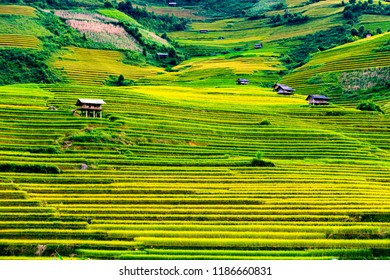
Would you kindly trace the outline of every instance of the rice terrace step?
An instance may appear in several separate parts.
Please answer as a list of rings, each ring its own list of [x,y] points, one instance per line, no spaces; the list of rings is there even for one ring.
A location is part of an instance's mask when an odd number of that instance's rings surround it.
[[[165,2],[161,1],[45,1],[6,1],[0,4],[0,65],[0,260],[40,259],[101,260],[389,260],[390,254],[390,2],[366,1],[241,1],[222,0]]]

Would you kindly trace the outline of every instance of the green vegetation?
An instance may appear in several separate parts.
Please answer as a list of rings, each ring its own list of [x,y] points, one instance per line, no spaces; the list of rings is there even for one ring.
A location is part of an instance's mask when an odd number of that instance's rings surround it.
[[[274,167],[275,165],[271,162],[267,162],[263,160],[262,161],[263,153],[264,152],[259,151],[256,153],[256,157],[252,159],[251,164],[253,166],[257,166],[270,167]]]
[[[27,164],[21,164],[13,163],[7,162],[9,163],[0,163],[0,171],[3,172],[17,172],[38,173],[42,173],[57,174],[61,173],[61,171],[57,166],[51,165],[47,165]]]
[[[0,31],[0,34],[12,34],[27,35],[31,35],[39,37],[50,36],[53,34],[45,28],[45,27],[41,25],[39,19],[30,17],[14,15],[0,15],[0,23],[2,27]]]
[[[300,13],[284,13],[283,15],[279,14],[276,15],[272,15],[269,20],[269,24],[270,22],[273,26],[277,26],[285,24],[300,24],[305,22],[309,20],[309,16],[305,15],[305,16]]]
[[[162,32],[171,31],[180,31],[185,29],[188,22],[188,20],[184,19],[180,19],[174,16],[163,15],[161,16],[150,13],[145,9],[141,9],[137,7],[133,7],[131,1],[125,1],[127,2],[122,2],[118,4],[118,10],[119,10],[130,16],[136,20],[142,25],[147,28],[152,29],[156,31]]]
[[[363,15],[364,14],[385,15],[390,15],[390,6],[386,5],[382,5],[381,3],[375,4],[369,4],[368,2],[364,2],[358,1],[360,2],[353,1],[350,5],[346,5],[343,11],[343,15],[344,19],[352,21],[357,21],[359,16]]]
[[[360,103],[359,103],[357,107],[357,109],[364,111],[374,111],[383,113],[383,112],[379,106],[373,102],[371,101],[364,101]]]
[[[333,27],[328,30],[319,32],[302,37],[298,37],[299,42],[298,46],[292,48],[288,56],[284,56],[282,59],[285,64],[290,68],[294,68],[302,65],[307,62],[310,57],[310,54],[329,49],[339,45],[342,45],[352,40],[348,36],[348,29],[342,26],[339,27]]]
[[[45,8],[66,9],[73,8],[81,6],[99,7],[103,7],[104,0],[1,0],[4,2],[2,3],[20,4],[24,3],[28,5],[31,5],[37,7],[47,9]]]
[[[0,259],[47,259],[51,256],[67,259],[241,260],[323,260],[334,259],[382,260],[390,258],[390,148],[389,47],[388,16],[357,11],[353,20],[345,19],[343,9],[360,7],[360,3],[342,5],[337,1],[241,1],[237,10],[237,1],[183,1],[176,7],[168,7],[165,1],[124,2],[83,0],[79,1],[43,1],[23,1],[45,9],[35,9],[30,6],[5,5],[0,11],[0,20],[10,31],[2,30],[0,37],[0,82],[5,85],[0,87]],[[83,117],[75,104],[79,98],[104,99],[102,118]],[[332,104],[325,106],[307,106],[307,94],[324,94],[332,99]],[[273,90],[276,82],[295,88],[294,95],[279,94]],[[282,25],[269,23],[287,8]],[[249,79],[249,85],[236,85],[237,78]],[[287,21],[293,18],[310,18],[298,24]],[[114,46],[113,37],[119,40]]]
[[[43,51],[39,51],[15,49],[3,50],[0,49],[0,85],[19,83],[52,83],[60,81],[60,76],[49,68],[45,62],[49,57],[50,53]]]

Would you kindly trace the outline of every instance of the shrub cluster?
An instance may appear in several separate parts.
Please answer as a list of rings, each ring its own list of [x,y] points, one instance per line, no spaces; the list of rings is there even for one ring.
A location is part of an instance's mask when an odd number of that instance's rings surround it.
[[[61,171],[58,167],[54,165],[40,164],[21,164],[9,162],[7,163],[0,163],[0,172],[15,172],[36,173],[56,174],[60,174],[62,172]]]
[[[389,39],[386,43],[374,51],[379,52],[385,52],[390,51],[390,41]]]
[[[280,10],[288,8],[286,7],[288,6],[284,3],[280,2],[280,3],[275,4],[270,7],[272,11],[273,10]]]
[[[378,34],[382,34],[383,32],[381,28],[377,28],[375,32],[370,31],[365,29],[364,25],[361,25],[358,29],[354,28],[351,29],[351,36],[356,37],[364,38],[369,34],[373,35]]]
[[[309,16],[305,15],[302,15],[302,13],[290,13],[286,12],[283,16],[280,14],[270,16],[269,23],[275,26],[278,26],[286,24],[300,24],[305,22],[309,20],[310,19]]]
[[[148,12],[145,8],[141,9],[137,7],[133,7],[131,1],[125,1],[127,2],[122,2],[118,4],[118,9],[123,12],[137,20],[140,24],[157,32],[168,31],[180,31],[185,30],[186,26],[189,22],[187,19],[182,19],[172,15],[157,15],[153,13]]]
[[[356,0],[350,0],[349,3],[351,4],[346,5],[343,11],[343,18],[350,21],[355,22],[358,20],[358,17],[364,14],[385,15],[390,15],[390,6],[388,5],[382,5],[380,1],[378,4],[368,3],[373,1],[368,1],[362,2],[360,1],[356,3]]]
[[[125,79],[124,75],[122,74],[121,73],[118,77],[114,76],[110,76],[107,82],[106,83],[107,85],[116,86],[130,86],[135,84],[135,82],[133,80],[129,79]]]
[[[263,126],[271,125],[271,122],[266,119],[262,120],[259,124],[260,125],[265,125]]]
[[[269,162],[262,160],[263,154],[263,152],[259,151],[256,153],[256,157],[252,159],[251,164],[252,166],[261,167],[272,167],[276,166],[273,164],[275,163]]]
[[[4,49],[0,51],[0,85],[19,83],[52,83],[59,82],[61,79],[56,73],[49,68],[45,62],[49,57],[49,52],[45,51],[28,50],[18,49]]]
[[[380,107],[380,106],[376,104],[372,101],[362,101],[362,102],[358,104],[357,109],[364,111],[374,111],[384,113]]]

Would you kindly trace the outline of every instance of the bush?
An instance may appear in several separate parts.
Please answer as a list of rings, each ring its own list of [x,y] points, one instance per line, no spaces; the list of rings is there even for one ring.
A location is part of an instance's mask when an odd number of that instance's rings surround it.
[[[266,119],[262,120],[259,124],[260,125],[271,125],[270,121],[269,121]]]
[[[254,15],[247,18],[247,20],[257,20],[266,18],[267,17],[263,14],[259,15]]]
[[[59,76],[47,66],[46,61],[50,56],[50,52],[32,50],[10,49],[3,50],[0,50],[0,85],[19,83],[53,83],[58,82],[61,80]]]
[[[328,111],[323,114],[326,116],[341,116],[345,115],[345,113],[340,111]]]
[[[253,160],[252,158],[251,164],[252,166],[261,167],[275,167],[275,166],[272,162],[268,162],[260,159],[254,158]]]
[[[287,24],[300,24],[305,22],[309,20],[310,19],[309,16],[303,14],[298,12],[299,13],[284,13],[284,15],[282,17],[281,14],[273,15],[270,18],[269,23],[275,25],[273,26],[277,26]]]
[[[269,167],[273,167],[275,166],[272,162],[268,162],[261,159],[263,156],[263,152],[259,151],[256,153],[256,157],[252,159],[251,164],[253,166]]]
[[[260,159],[259,160],[263,157],[263,152],[259,151],[256,153],[256,159]]]
[[[0,163],[0,172],[15,172],[36,173],[56,174],[60,174],[62,172],[61,171],[57,166],[53,165],[32,164],[23,164],[13,163],[9,162],[11,163]]]
[[[62,152],[56,147],[51,146],[48,146],[44,147],[40,147],[28,148],[25,150],[31,153],[40,153],[55,154],[59,154]]]
[[[135,84],[135,83],[133,80],[129,79],[125,79],[125,78],[121,73],[118,77],[112,76],[110,76],[108,80],[106,82],[107,85],[114,86],[131,86]]]
[[[272,5],[271,8],[271,10],[280,10],[285,9],[287,8],[286,4],[285,4],[281,2],[280,3]]]
[[[114,4],[108,1],[105,1],[104,3],[104,7],[107,8],[114,8]]]
[[[362,102],[358,104],[357,109],[364,111],[375,111],[379,112],[384,113],[381,109],[379,105],[377,105],[372,101],[362,101]]]
[[[352,28],[351,31],[351,35],[354,36],[358,36],[359,34],[359,32],[355,29],[357,28]]]

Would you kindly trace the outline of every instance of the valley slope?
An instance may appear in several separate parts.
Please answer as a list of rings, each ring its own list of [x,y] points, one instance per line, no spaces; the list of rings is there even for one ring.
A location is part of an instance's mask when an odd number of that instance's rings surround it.
[[[227,19],[225,11],[212,1],[206,10],[203,2],[170,8],[158,1],[139,1],[132,4],[142,11],[152,11],[157,14],[172,13],[190,18],[184,30],[156,30],[151,19],[135,19],[116,9],[117,3],[83,2],[87,9],[72,7],[71,18],[82,22],[87,14],[89,24],[110,24],[124,29],[118,38],[130,38],[135,47],[130,49],[114,42],[101,41],[91,29],[86,34],[71,28],[57,14],[63,7],[45,6],[8,5],[1,5],[0,58],[3,62],[0,92],[0,259],[48,259],[54,256],[66,259],[246,259],[388,259],[390,255],[390,156],[389,47],[390,37],[388,16],[359,15],[356,22],[349,22],[343,17],[344,6],[334,0],[314,2],[282,0],[280,9],[261,2],[249,4],[246,0],[244,12]],[[73,111],[79,98],[104,99],[103,118],[86,118]],[[270,22],[272,16],[285,13],[309,15],[309,20],[298,24],[276,24]],[[309,106],[305,98],[310,94],[325,94],[332,99],[327,106]],[[296,88],[293,95],[276,94],[273,87],[276,82]],[[380,110],[369,111],[356,109],[360,103],[375,103]],[[166,21],[173,25],[185,22],[172,17]],[[239,78],[249,79],[249,85],[236,85]],[[362,25],[366,26],[361,34],[351,34]],[[163,52],[168,54],[167,60],[158,56]]]

